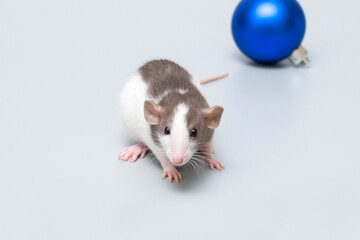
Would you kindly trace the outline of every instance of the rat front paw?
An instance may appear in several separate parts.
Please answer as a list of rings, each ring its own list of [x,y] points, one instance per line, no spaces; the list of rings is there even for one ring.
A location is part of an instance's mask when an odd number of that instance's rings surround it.
[[[205,161],[212,170],[216,169],[220,170],[224,169],[224,167],[223,163],[214,156],[212,155],[207,155],[205,159],[204,159]]]
[[[126,161],[130,160],[131,162],[135,162],[139,157],[144,158],[148,150],[147,146],[146,146],[142,144],[138,144],[131,146],[122,150],[119,155],[118,158],[119,160]]]
[[[181,174],[177,171],[175,167],[171,166],[173,167],[171,167],[164,169],[164,172],[162,178],[164,179],[168,177],[170,183],[171,181],[171,184],[173,180],[178,183],[182,180],[182,178]]]

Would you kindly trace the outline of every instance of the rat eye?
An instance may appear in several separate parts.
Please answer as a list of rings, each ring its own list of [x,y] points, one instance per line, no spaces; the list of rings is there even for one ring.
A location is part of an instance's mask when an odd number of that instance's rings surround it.
[[[193,137],[197,137],[197,129],[193,128],[190,133],[190,136]]]
[[[165,135],[169,135],[170,133],[170,131],[168,127],[165,127],[164,132]]]

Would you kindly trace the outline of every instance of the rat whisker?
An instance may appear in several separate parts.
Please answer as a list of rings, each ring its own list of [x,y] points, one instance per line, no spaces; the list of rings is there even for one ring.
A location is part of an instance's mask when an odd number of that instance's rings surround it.
[[[200,169],[197,163],[195,162],[193,162],[196,167],[196,172],[199,177],[200,171]]]
[[[195,155],[192,156],[202,158],[204,157],[202,154],[200,155],[193,154]]]
[[[198,164],[200,164],[206,166],[207,165],[204,160],[203,158],[193,157],[192,160]]]
[[[212,163],[216,163],[217,162],[213,160],[204,156],[201,156],[202,160],[206,160]]]
[[[193,167],[194,171],[196,171],[196,166],[194,161],[191,161],[191,163]]]
[[[197,161],[201,161],[205,160],[201,157],[195,156],[194,155],[192,159],[196,160]]]
[[[193,163],[195,167],[195,171],[199,174],[199,170],[200,170],[196,162],[194,161],[191,162]]]
[[[195,167],[195,171],[197,174],[198,176],[200,173],[200,169],[197,163],[192,159],[191,158],[191,162]]]
[[[201,161],[193,159],[195,163],[199,166],[203,166],[201,167],[206,166],[208,165],[203,161]]]
[[[194,168],[195,169],[193,164],[192,161],[187,162],[191,165],[190,166]]]

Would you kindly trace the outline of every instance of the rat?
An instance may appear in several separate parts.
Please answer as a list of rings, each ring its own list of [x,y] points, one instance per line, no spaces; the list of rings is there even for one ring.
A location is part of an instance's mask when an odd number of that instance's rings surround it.
[[[169,60],[162,59],[149,61],[141,67],[136,72],[125,85],[120,95],[120,104],[123,122],[131,137],[139,143],[123,149],[118,156],[119,160],[135,162],[139,157],[144,158],[150,149],[160,163],[163,169],[162,178],[171,181],[180,182],[183,178],[176,168],[192,162],[203,161],[212,169],[224,169],[223,163],[214,156],[212,141],[214,129],[218,127],[224,110],[221,106],[210,107],[201,92],[200,85],[227,76],[227,74],[197,81],[181,66]]]

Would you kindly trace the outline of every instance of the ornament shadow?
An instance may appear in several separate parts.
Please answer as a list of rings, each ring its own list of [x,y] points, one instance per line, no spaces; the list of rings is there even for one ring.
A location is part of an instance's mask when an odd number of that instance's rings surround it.
[[[293,67],[295,66],[287,59],[285,59],[279,62],[273,63],[262,63],[254,61],[246,56],[242,53],[236,52],[233,51],[232,55],[235,60],[242,63],[243,64],[251,67],[258,68],[278,69]]]

